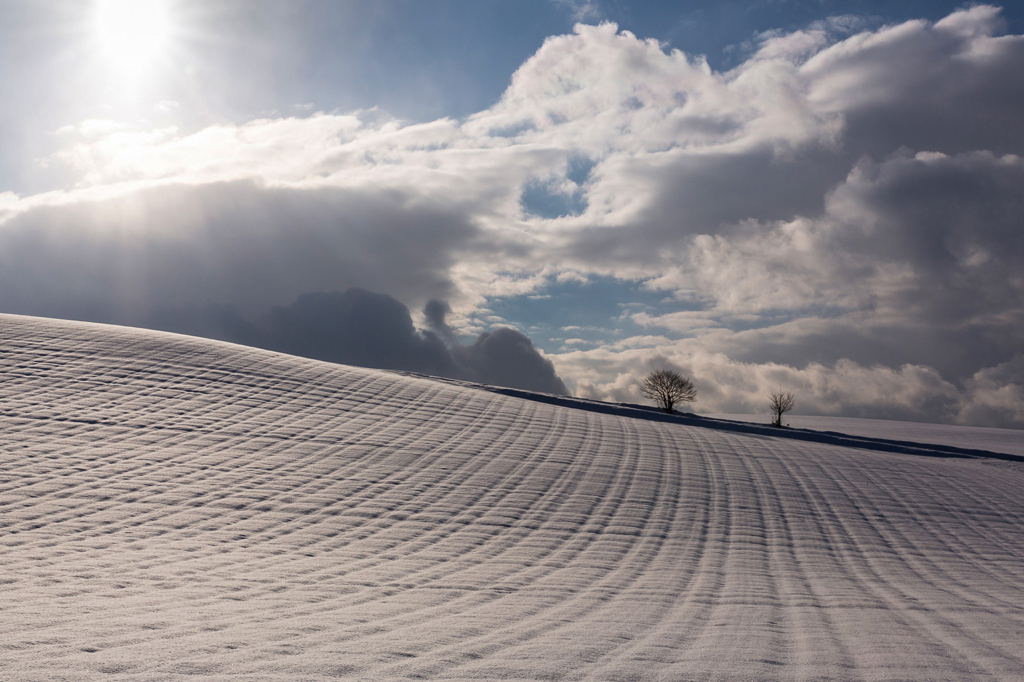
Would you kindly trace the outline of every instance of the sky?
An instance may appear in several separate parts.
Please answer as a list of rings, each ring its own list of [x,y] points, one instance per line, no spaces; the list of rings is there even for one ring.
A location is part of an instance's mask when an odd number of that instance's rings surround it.
[[[169,329],[336,360],[625,402],[643,402],[638,383],[648,371],[669,367],[694,378],[700,413],[763,413],[771,390],[793,391],[799,413],[1024,428],[1024,7],[937,2],[846,0],[723,2],[629,2],[622,0],[265,1],[261,0],[0,0],[0,311]]]

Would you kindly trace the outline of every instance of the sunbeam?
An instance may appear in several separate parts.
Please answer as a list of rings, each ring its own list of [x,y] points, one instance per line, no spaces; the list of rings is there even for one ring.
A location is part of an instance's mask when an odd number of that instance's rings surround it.
[[[172,26],[170,9],[166,0],[97,0],[95,11],[95,36],[107,66],[113,70],[119,77],[135,79],[144,76],[167,48]]]

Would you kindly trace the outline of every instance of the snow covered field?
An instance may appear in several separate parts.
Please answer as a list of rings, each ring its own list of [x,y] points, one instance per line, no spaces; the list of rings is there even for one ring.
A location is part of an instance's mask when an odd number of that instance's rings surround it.
[[[311,679],[338,677],[480,679],[1024,679],[1024,469],[1018,460],[890,452],[575,409],[417,377],[340,366],[156,332],[3,316],[0,325],[0,678],[7,679]]]
[[[783,422],[794,428],[836,432],[864,437],[947,445],[963,448],[988,450],[993,452],[1013,454],[1024,457],[1024,431],[1008,429],[891,421],[886,420],[786,414]],[[771,417],[765,415],[709,415],[714,418],[768,424]]]

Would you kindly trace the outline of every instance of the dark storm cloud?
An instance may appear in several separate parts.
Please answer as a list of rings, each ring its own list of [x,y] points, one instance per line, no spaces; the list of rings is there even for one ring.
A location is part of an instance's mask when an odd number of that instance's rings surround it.
[[[407,307],[392,297],[359,289],[350,289],[343,292],[302,294],[293,304],[274,308],[264,319],[265,338],[259,345],[286,353],[344,364],[380,368],[409,370],[433,375],[454,376],[457,370],[443,341],[435,333],[417,333]]]
[[[481,333],[473,343],[467,346],[455,346],[453,354],[460,364],[468,370],[469,377],[476,381],[503,386],[507,386],[558,394],[567,394],[568,390],[556,373],[551,362],[540,355],[529,338],[517,330],[505,327],[489,332]]]
[[[447,341],[454,339],[454,332],[448,324],[446,318],[451,312],[451,306],[445,301],[434,299],[427,302],[423,310],[424,316],[429,328]]]
[[[196,333],[300,356],[344,364],[385,369],[394,369],[536,391],[563,394],[568,392],[549,360],[543,357],[527,336],[512,328],[502,328],[480,334],[472,344],[464,345],[456,340],[445,322],[447,303],[433,299],[426,305],[425,315],[434,330],[417,330],[406,306],[393,297],[352,287],[344,292],[305,293],[289,305],[276,307],[254,322],[247,321],[230,308],[182,308],[164,311],[150,321],[150,326],[185,333]]]

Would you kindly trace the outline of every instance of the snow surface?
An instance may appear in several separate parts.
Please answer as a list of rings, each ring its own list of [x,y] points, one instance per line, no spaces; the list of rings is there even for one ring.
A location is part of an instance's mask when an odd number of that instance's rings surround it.
[[[886,420],[786,414],[782,422],[794,428],[842,433],[873,438],[947,445],[964,448],[981,449],[994,452],[1014,454],[1024,457],[1024,431],[1011,429],[904,422]],[[713,418],[742,421],[768,425],[769,415],[709,415]]]
[[[923,450],[913,454],[705,426],[586,409],[392,373],[339,366],[211,341],[124,328],[2,316],[0,331],[0,679],[316,679],[337,677],[479,679],[1024,679],[1024,470],[1018,460]]]

